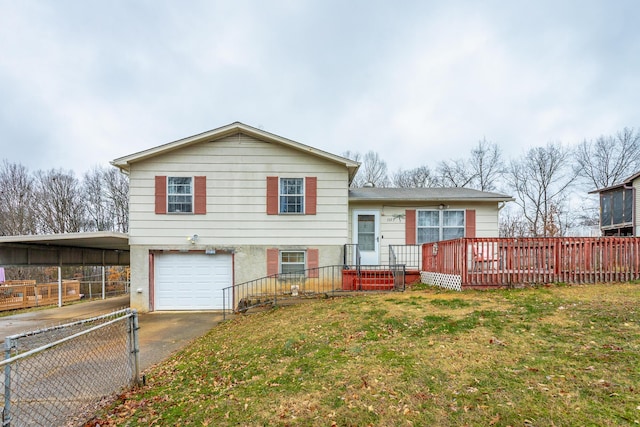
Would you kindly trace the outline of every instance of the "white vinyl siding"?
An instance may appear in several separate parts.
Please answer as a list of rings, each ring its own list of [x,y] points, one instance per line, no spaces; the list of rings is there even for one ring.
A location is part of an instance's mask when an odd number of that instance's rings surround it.
[[[348,238],[348,173],[345,167],[329,160],[274,143],[266,143],[244,135],[237,135],[210,142],[204,142],[133,164],[130,173],[130,241],[132,245],[173,246],[184,244],[185,236],[198,234],[202,245],[213,244],[218,246],[273,245],[275,240],[280,245],[342,245]],[[200,216],[154,215],[154,179],[155,175],[176,176],[207,176],[207,214]],[[317,215],[266,215],[266,176],[293,177],[317,177]]]
[[[405,214],[406,210],[424,210],[437,209],[437,205],[423,205],[409,204],[398,206],[383,205],[370,202],[352,202],[350,206],[350,212],[354,210],[378,210],[381,212],[380,223],[380,258],[381,262],[388,262],[389,253],[388,255],[389,245],[405,245]],[[476,212],[476,237],[498,237],[498,202],[483,202],[471,203],[451,202],[448,209],[455,210],[461,210],[474,209]],[[349,219],[349,236],[352,236],[352,215],[350,214]]]

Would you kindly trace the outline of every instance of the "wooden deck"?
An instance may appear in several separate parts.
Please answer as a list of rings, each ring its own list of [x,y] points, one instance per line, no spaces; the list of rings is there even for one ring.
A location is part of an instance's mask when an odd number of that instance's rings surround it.
[[[58,304],[58,283],[35,284],[35,281],[26,281],[22,284],[18,284],[14,283],[0,286],[0,311],[11,310]],[[62,298],[63,302],[78,300],[81,298],[80,291],[80,282],[75,280],[62,281]]]
[[[426,271],[459,277],[462,288],[511,287],[521,285],[547,283],[579,283],[622,282],[640,279],[640,238],[629,237],[573,238],[465,238],[438,242],[422,245],[422,271]]]

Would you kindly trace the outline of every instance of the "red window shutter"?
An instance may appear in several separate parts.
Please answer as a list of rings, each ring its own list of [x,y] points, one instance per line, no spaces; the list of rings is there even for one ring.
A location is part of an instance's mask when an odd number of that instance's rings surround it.
[[[309,269],[308,276],[310,278],[319,278],[319,269],[318,271],[319,263],[319,249],[307,249],[307,268]]]
[[[317,195],[317,177],[306,177],[305,182],[305,214],[310,215],[316,215]]]
[[[279,273],[279,250],[276,248],[268,248],[266,253],[267,261],[267,275],[275,275]]]
[[[472,238],[476,237],[476,210],[466,210],[465,215],[465,237]]]
[[[206,176],[195,176],[194,179],[194,214],[206,214],[206,205],[207,201],[206,192]]]
[[[167,214],[167,176],[155,176],[155,214]]]
[[[279,213],[278,202],[278,177],[268,176],[266,186],[266,210],[268,215],[276,215]]]
[[[406,210],[405,215],[406,215],[405,220],[405,244],[410,245],[416,245],[416,210]]]

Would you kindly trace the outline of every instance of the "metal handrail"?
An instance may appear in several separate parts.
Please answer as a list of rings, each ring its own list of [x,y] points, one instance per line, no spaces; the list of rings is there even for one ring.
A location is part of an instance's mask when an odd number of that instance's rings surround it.
[[[400,264],[404,264],[408,270],[420,270],[422,258],[422,245],[389,245],[389,265]],[[396,259],[391,259],[393,255]]]
[[[320,296],[333,296],[339,293],[369,290],[377,290],[375,285],[369,284],[365,290],[362,286],[354,288],[343,282],[343,272],[352,272],[346,276],[353,278],[353,274],[356,274],[358,283],[365,281],[375,281],[384,276],[384,272],[394,275],[394,290],[404,290],[404,265],[384,266],[367,266],[357,265],[355,270],[346,265],[332,265],[303,270],[296,272],[275,274],[227,287],[223,289],[223,314],[226,318],[227,312],[244,312],[251,308],[267,305],[274,305],[281,301],[293,298]],[[389,290],[380,285],[380,290]]]
[[[343,265],[347,268],[354,267],[359,270],[361,265],[361,253],[358,244],[345,244],[343,252]],[[355,258],[355,264],[353,261]]]

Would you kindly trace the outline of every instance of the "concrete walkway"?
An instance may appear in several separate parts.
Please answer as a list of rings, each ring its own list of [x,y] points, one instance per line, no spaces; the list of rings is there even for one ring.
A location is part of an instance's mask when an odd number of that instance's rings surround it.
[[[140,366],[142,371],[166,359],[172,354],[188,345],[191,341],[205,334],[223,319],[222,313],[207,311],[200,312],[156,312],[139,314]],[[0,337],[4,343],[4,337],[12,335],[67,323],[104,314],[129,307],[129,295],[100,300],[77,303],[61,307],[27,312],[4,317],[0,317]]]

